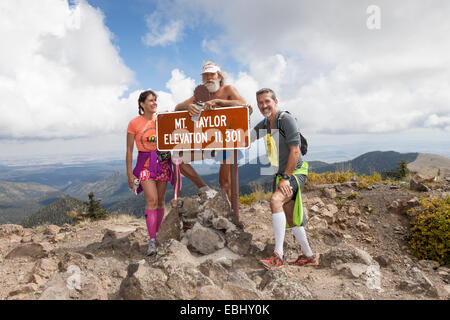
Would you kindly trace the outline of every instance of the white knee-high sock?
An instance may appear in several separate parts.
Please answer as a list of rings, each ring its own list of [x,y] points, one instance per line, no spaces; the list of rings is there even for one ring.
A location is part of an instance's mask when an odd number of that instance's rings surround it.
[[[273,229],[275,240],[275,250],[279,255],[282,260],[283,258],[283,247],[285,235],[286,223],[286,219],[285,214],[284,212],[280,212],[278,213],[274,213],[272,214],[273,224]]]
[[[305,228],[300,226],[296,226],[292,228],[295,237],[299,243],[301,247],[302,251],[305,256],[309,258],[309,257],[313,256],[313,254],[308,242],[306,235]]]

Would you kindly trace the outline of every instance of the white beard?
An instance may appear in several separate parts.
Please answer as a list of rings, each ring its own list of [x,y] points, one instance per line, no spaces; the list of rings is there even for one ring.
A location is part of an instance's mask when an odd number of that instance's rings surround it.
[[[213,93],[218,91],[220,87],[220,80],[210,80],[204,83],[204,84],[210,93]]]

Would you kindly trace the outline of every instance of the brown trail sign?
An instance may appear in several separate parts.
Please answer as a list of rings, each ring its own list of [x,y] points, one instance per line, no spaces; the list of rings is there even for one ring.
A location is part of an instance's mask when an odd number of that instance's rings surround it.
[[[182,151],[205,150],[234,150],[234,160],[231,166],[231,201],[233,210],[237,221],[239,221],[238,178],[237,149],[244,149],[249,148],[250,144],[249,129],[249,109],[246,107],[229,107],[206,111],[202,111],[197,121],[192,121],[188,111],[157,113],[156,127],[157,133],[157,149],[160,151]]]

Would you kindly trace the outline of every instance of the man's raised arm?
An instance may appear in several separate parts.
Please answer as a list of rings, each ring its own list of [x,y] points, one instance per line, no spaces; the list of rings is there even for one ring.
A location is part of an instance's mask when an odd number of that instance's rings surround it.
[[[179,111],[188,110],[188,107],[189,105],[194,103],[194,97],[192,97],[176,105],[175,110],[175,111]]]

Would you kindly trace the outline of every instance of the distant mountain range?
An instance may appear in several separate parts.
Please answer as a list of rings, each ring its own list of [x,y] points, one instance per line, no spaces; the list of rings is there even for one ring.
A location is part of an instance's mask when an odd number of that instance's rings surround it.
[[[112,212],[127,213],[141,217],[145,203],[143,195],[135,196],[129,191],[125,169],[124,161],[109,161],[104,163],[91,163],[84,166],[51,168],[47,166],[35,167],[1,167],[0,172],[4,181],[0,181],[0,223],[19,223],[25,218],[57,200],[70,197],[83,201],[87,201],[89,192],[94,192],[95,198],[102,200],[101,205]],[[375,171],[382,173],[395,168],[403,158],[410,164],[417,159],[419,153],[400,153],[392,151],[383,152],[379,151],[373,151],[362,155],[352,160],[334,163],[328,163],[320,161],[308,161],[310,165],[310,171],[320,173],[328,171],[335,171],[350,170],[360,174],[370,174]],[[252,193],[257,188],[263,186],[266,191],[271,190],[272,180],[272,174],[262,174],[270,168],[259,164],[245,164],[239,167],[239,174],[240,194]],[[199,164],[193,165],[200,173],[205,182],[215,189],[219,189],[218,178],[218,165],[203,166]],[[190,196],[197,193],[197,188],[188,179],[183,178],[182,196]],[[166,202],[173,198],[173,189],[169,184],[166,194]],[[211,171],[215,172],[211,174],[203,174]],[[43,221],[42,217],[34,221]]]
[[[49,223],[61,226],[66,223],[72,224],[73,220],[70,214],[73,210],[84,207],[83,202],[77,199],[73,198],[63,198],[65,199],[60,199],[40,209],[35,213],[28,217],[23,220],[21,224],[25,227],[31,227],[45,223]]]

